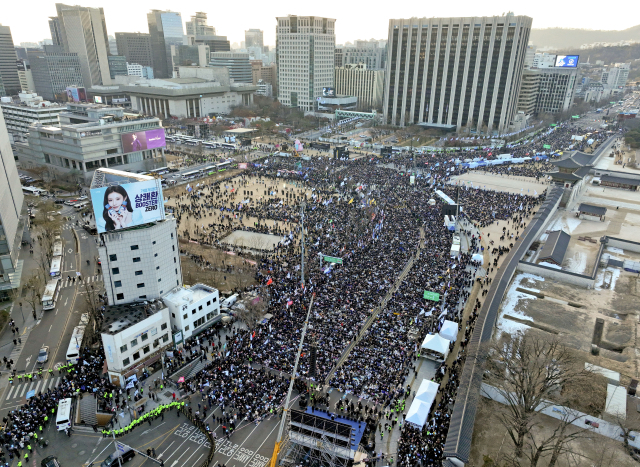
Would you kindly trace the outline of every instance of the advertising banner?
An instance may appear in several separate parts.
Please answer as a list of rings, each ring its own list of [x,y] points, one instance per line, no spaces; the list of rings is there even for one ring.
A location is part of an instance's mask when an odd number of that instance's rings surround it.
[[[129,183],[106,187],[91,189],[91,198],[98,232],[103,233],[144,224],[164,219],[163,196],[159,180],[152,180]]]
[[[123,153],[127,153],[158,148],[166,146],[164,127],[156,129],[124,134],[121,135],[121,140],[123,148]]]
[[[556,55],[555,67],[565,67],[574,68],[578,66],[579,56],[577,55]]]

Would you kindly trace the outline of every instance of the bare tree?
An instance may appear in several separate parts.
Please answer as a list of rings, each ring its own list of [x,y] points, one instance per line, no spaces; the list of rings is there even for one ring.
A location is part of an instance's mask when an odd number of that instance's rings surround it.
[[[30,305],[34,320],[37,319],[37,306],[41,303],[43,290],[46,283],[42,278],[42,276],[35,271],[26,281],[26,286],[25,293],[23,299]]]
[[[584,389],[591,383],[594,374],[584,369],[583,361],[577,359],[574,352],[556,340],[549,340],[531,333],[507,336],[489,345],[485,366],[485,382],[495,389],[506,405],[508,410],[498,416],[514,444],[515,457],[520,458],[524,455],[525,442],[531,435],[532,429],[538,421],[540,413],[553,405],[569,405],[574,401],[572,392],[563,392],[563,389],[575,386]],[[544,441],[534,440],[530,457],[534,466],[542,453],[548,451],[551,444],[560,452],[572,437],[572,431],[568,429],[574,413],[568,413],[566,423],[561,423],[559,428],[551,438]],[[556,441],[561,444],[556,448]]]
[[[91,283],[90,285],[86,280],[83,285],[83,296],[87,312],[89,315],[89,324],[84,332],[88,337],[87,343],[88,342],[92,344],[99,328],[102,317],[100,312],[101,302],[99,295],[99,291]]]

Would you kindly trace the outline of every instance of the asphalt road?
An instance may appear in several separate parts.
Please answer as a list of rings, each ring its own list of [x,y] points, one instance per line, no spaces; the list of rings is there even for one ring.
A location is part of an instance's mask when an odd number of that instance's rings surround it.
[[[102,290],[101,274],[97,274],[95,259],[97,255],[97,248],[94,237],[75,224],[78,217],[73,208],[65,206],[61,212],[62,216],[72,217],[71,221],[64,224],[60,234],[63,240],[63,267],[61,273],[61,289],[55,309],[46,312],[38,311],[39,320],[35,324],[15,365],[19,374],[34,372],[39,351],[43,346],[49,346],[49,360],[44,366],[43,375],[47,375],[45,380],[19,383],[15,380],[13,385],[6,388],[0,399],[0,413],[4,415],[5,411],[10,410],[26,402],[26,393],[32,389],[38,392],[56,384],[58,377],[56,372],[50,382],[47,370],[65,362],[67,350],[73,329],[79,322],[81,313],[85,311],[87,306],[85,299],[84,286],[77,280],[74,284],[66,278],[76,276],[76,271],[80,272],[83,280]],[[74,228],[80,243],[80,251],[77,250]],[[90,265],[86,264],[86,259],[90,259]]]

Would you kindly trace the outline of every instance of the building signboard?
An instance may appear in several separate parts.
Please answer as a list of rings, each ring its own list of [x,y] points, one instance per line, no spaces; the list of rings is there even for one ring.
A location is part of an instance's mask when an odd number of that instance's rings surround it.
[[[165,134],[164,128],[156,129],[123,134],[121,136],[121,140],[124,154],[128,153],[151,149],[166,147]]]

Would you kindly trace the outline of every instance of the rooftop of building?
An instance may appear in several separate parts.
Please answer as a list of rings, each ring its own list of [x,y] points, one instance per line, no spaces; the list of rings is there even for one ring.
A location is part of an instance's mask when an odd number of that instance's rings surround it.
[[[114,335],[138,323],[159,312],[167,307],[161,299],[138,301],[132,303],[119,305],[113,305],[107,306],[104,315],[104,320],[101,327],[100,332],[107,334]]]
[[[188,288],[184,287],[180,288],[176,288],[164,297],[164,301],[177,305],[190,304],[201,300],[212,294],[216,293],[218,289],[199,283]]]
[[[91,184],[91,189],[136,182],[154,180],[154,177],[150,176],[113,169],[107,168],[97,168],[94,173]]]

